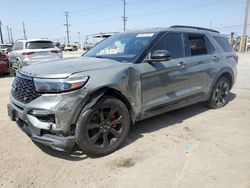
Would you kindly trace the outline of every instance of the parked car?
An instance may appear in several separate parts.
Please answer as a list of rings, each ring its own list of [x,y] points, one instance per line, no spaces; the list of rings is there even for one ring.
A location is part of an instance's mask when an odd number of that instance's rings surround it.
[[[11,51],[12,45],[13,44],[0,44],[0,51],[5,52],[7,54]]]
[[[73,45],[69,44],[64,47],[64,51],[77,51],[77,49],[78,49],[76,45]]]
[[[232,50],[227,39],[217,31],[203,28],[186,26],[174,26],[170,28],[131,32],[126,32],[114,35],[101,42],[91,49],[81,57],[62,59],[52,62],[45,62],[22,68],[18,73],[14,81],[10,96],[10,102],[8,106],[8,112],[11,119],[16,121],[19,127],[30,136],[32,140],[46,145],[58,150],[67,150],[77,144],[86,154],[99,156],[109,154],[120,147],[126,138],[131,124],[144,119],[199,102],[206,102],[212,108],[221,108],[229,102],[229,93],[235,82],[238,57]]]
[[[10,68],[7,54],[5,53],[7,52],[0,51],[0,75],[7,74],[11,73],[10,72]]]
[[[31,39],[27,40],[18,40],[18,41],[14,43],[12,50],[9,54],[9,60],[11,65],[13,69],[18,70],[25,66],[33,64],[38,62],[56,59],[62,58],[62,54],[61,50],[54,46],[52,41],[45,39]]]

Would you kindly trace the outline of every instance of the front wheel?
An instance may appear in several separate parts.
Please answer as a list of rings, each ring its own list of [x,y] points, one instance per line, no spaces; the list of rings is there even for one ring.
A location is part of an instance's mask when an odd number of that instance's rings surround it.
[[[215,84],[213,89],[211,95],[209,102],[209,106],[214,109],[220,108],[226,105],[229,101],[229,95],[230,87],[228,79],[224,77],[220,77]]]
[[[76,141],[80,148],[88,155],[97,156],[101,156],[106,155],[113,152],[119,148],[125,140],[129,131],[130,125],[130,118],[128,110],[125,104],[121,101],[113,97],[109,96],[105,96],[92,107],[86,111],[82,111],[77,122],[75,133],[76,137]]]

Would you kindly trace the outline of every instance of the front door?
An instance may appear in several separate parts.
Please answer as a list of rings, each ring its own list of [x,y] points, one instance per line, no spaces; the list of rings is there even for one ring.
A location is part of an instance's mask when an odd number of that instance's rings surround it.
[[[138,64],[141,72],[141,80],[142,102],[142,107],[143,112],[148,111],[153,111],[166,105],[174,101],[176,101],[188,95],[189,91],[189,76],[187,70],[185,66],[185,52],[183,42],[184,39],[182,33],[166,33],[152,49],[151,53],[156,50],[168,50],[171,55],[172,59],[167,61],[145,62]]]

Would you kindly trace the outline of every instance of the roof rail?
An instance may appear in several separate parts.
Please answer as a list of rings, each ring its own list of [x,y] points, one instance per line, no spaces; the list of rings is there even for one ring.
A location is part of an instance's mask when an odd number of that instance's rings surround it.
[[[188,28],[192,29],[203,30],[213,32],[219,33],[219,31],[211,29],[199,27],[191,26],[179,25],[175,25],[170,27],[171,28]]]

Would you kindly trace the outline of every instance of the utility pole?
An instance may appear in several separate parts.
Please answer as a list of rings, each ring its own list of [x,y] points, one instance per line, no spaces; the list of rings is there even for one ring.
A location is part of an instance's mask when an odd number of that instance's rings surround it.
[[[245,8],[244,21],[243,32],[241,40],[240,51],[241,53],[245,52],[246,40],[247,26],[248,14],[249,0],[245,0]]]
[[[65,11],[64,14],[66,18],[66,24],[63,24],[66,26],[67,40],[67,44],[70,44],[69,35],[69,28],[70,24],[68,24],[68,22],[69,12],[67,11]]]
[[[2,28],[1,30],[2,23],[0,19],[0,34],[1,42],[3,45],[3,41]]]
[[[10,39],[9,26],[7,24],[7,28],[8,40],[9,44],[11,42]]]
[[[126,0],[123,0],[123,14],[122,18],[123,22],[123,30],[125,33],[126,29],[126,22],[128,18],[127,16],[126,18]]]
[[[13,43],[13,37],[12,32],[12,28],[9,28],[11,40],[12,45]]]
[[[22,22],[23,28],[24,39],[26,40],[27,39],[26,35],[26,31],[24,22]]]
[[[78,39],[79,45],[81,43],[81,39],[80,32],[78,32]]]
[[[213,20],[211,18],[210,23],[210,29],[212,29],[212,22]]]

